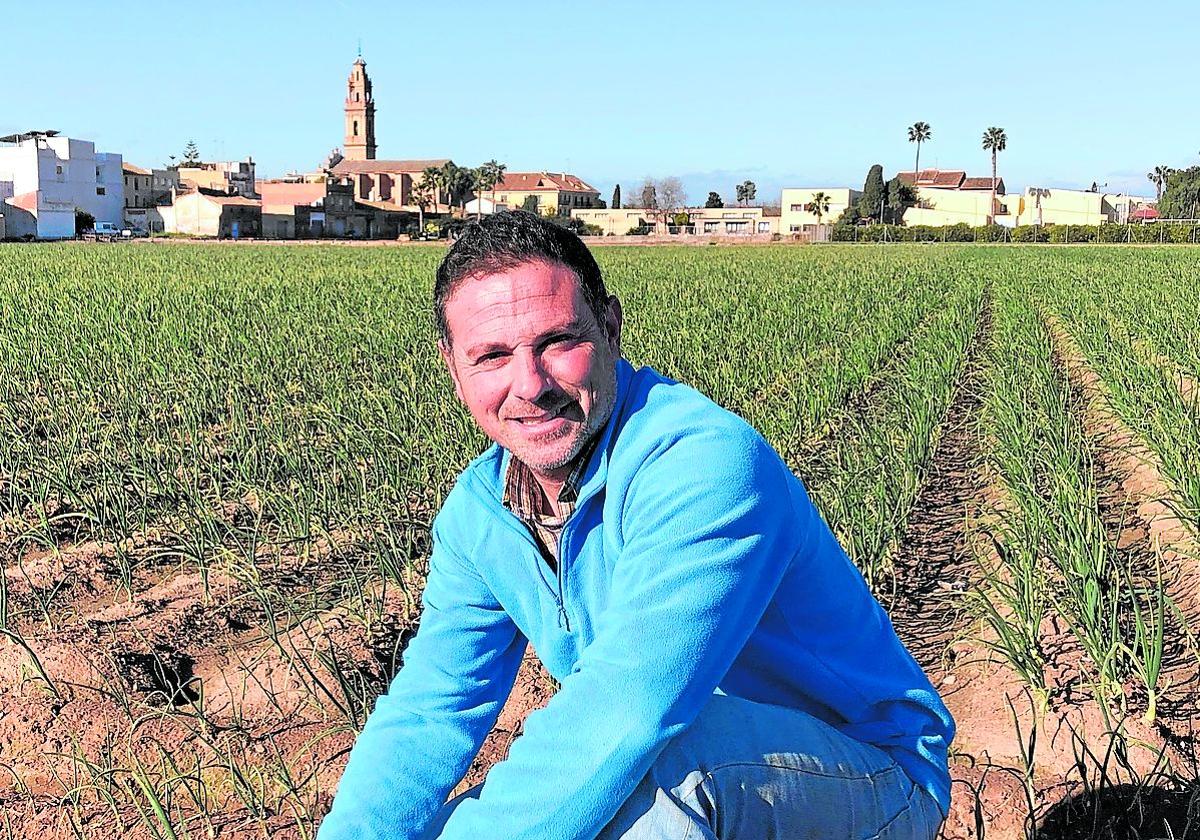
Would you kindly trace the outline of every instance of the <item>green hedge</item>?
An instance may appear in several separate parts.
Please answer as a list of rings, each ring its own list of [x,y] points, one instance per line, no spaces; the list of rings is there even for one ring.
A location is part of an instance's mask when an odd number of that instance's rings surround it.
[[[1009,229],[999,225],[973,226],[959,224],[937,227],[925,225],[903,226],[878,224],[862,225],[834,225],[833,241],[870,243],[879,242],[997,242],[1074,244],[1099,243],[1151,243],[1200,244],[1200,225],[1149,224],[1059,225],[1024,225]]]

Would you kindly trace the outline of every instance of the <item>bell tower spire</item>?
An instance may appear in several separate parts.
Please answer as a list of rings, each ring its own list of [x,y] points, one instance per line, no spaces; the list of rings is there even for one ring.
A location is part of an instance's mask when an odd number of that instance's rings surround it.
[[[347,94],[345,102],[345,160],[373,160],[376,156],[376,147],[374,126],[375,120],[375,107],[372,94],[372,85],[366,70],[366,64],[360,54],[352,67],[348,80]]]

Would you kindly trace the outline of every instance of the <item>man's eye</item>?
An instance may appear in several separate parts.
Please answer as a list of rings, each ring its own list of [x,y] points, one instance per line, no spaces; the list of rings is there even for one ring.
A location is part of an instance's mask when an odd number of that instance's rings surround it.
[[[476,359],[476,364],[484,364],[497,362],[503,358],[505,354],[498,351],[485,354]]]

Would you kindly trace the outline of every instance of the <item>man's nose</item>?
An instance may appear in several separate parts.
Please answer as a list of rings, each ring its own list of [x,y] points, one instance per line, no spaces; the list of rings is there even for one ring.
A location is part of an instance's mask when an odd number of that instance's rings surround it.
[[[512,391],[513,395],[527,402],[534,403],[553,387],[550,377],[544,367],[540,354],[531,351],[517,353],[514,360],[515,370]]]

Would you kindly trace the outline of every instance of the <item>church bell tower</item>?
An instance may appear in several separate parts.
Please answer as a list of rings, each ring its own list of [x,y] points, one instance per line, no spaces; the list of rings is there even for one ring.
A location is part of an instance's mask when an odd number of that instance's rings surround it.
[[[344,158],[351,161],[372,160],[376,158],[376,147],[374,126],[375,118],[375,106],[373,101],[371,81],[366,71],[366,65],[360,55],[353,65],[348,81],[347,95],[345,102],[345,123]]]

